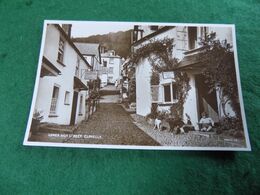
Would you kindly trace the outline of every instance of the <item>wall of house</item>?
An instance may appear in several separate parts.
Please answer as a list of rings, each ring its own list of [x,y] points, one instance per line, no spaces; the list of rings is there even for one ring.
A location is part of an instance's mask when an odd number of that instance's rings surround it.
[[[101,83],[101,87],[103,87],[107,85],[108,77],[107,73],[104,73],[100,75]]]
[[[197,94],[195,82],[195,76],[193,74],[189,73],[188,74],[190,87],[191,87],[188,93],[186,100],[184,104],[183,116],[184,122],[187,122],[187,118],[185,114],[187,113],[190,116],[192,124],[195,126],[197,126],[198,120],[199,118],[197,110]]]
[[[43,55],[61,71],[61,75],[55,76],[47,76],[40,78],[37,98],[35,108],[39,111],[43,112],[43,118],[42,122],[61,124],[68,125],[70,122],[72,106],[74,88],[73,90],[74,77],[78,55],[72,46],[65,40],[64,49],[64,55],[63,62],[64,66],[57,62],[58,49],[60,34],[59,30],[53,25],[48,25],[46,35],[44,51]],[[53,90],[54,85],[59,87],[59,91],[57,103],[57,107],[55,116],[51,116],[50,113],[51,102]],[[68,105],[64,103],[66,90],[69,92],[69,103]],[[81,58],[80,63],[80,67],[87,66]],[[84,116],[82,118],[80,117],[76,118],[76,121],[81,121]],[[76,113],[78,116],[78,108]],[[79,107],[79,101],[78,104]]]
[[[150,82],[151,72],[152,68],[151,65],[147,59],[145,59],[137,65],[136,70],[136,96],[137,100],[136,105],[136,109],[137,114],[144,116],[145,116],[150,113],[151,109],[152,98],[151,95],[151,87]],[[183,54],[186,41],[187,37],[185,37],[183,31],[186,32],[182,27],[178,27],[174,28],[157,35],[157,36],[134,47],[135,50],[146,44],[151,40],[161,40],[165,38],[174,38],[173,57],[180,59],[183,58]],[[160,78],[160,84],[158,98],[158,103],[160,104],[158,107],[158,111],[166,112],[170,112],[170,104],[164,105],[163,104],[164,93],[163,84],[167,83],[171,83],[174,79],[163,79],[161,75]]]
[[[44,116],[43,120],[41,122],[55,123],[58,124],[66,124],[66,125],[70,123],[70,119],[72,106],[73,92],[73,86],[66,82],[63,82],[61,76],[54,77],[50,78],[50,76],[45,76],[47,77],[40,78],[39,87],[35,108],[38,110],[43,112],[43,116]],[[57,99],[56,115],[55,117],[50,115],[50,110],[52,97],[53,89],[54,85],[55,86],[59,87],[58,100]],[[70,93],[69,98],[69,104],[67,105],[64,104],[65,96],[65,92],[67,91]]]
[[[150,80],[152,68],[150,64],[147,59],[145,59],[139,63],[136,68],[136,113],[139,115],[144,116],[148,115],[151,111],[151,102],[152,104],[151,95],[151,89]]]
[[[85,120],[86,114],[85,99],[86,101],[87,96],[87,92],[85,91],[80,91],[78,95],[77,101],[78,103],[77,102],[76,116],[75,123],[77,124],[84,120]],[[80,103],[80,99],[81,95],[83,98],[82,98],[83,100],[81,106]],[[81,114],[80,111],[80,105],[81,107]]]
[[[93,70],[100,70],[101,66],[100,62],[98,60],[98,56],[90,55],[84,55],[84,57],[91,66],[93,66]]]

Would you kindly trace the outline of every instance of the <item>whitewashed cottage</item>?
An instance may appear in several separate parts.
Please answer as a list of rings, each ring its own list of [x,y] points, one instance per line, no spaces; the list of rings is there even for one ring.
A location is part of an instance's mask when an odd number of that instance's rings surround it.
[[[120,56],[116,55],[114,50],[110,50],[106,52],[101,54],[102,64],[103,69],[107,71],[104,71],[101,78],[101,82],[105,85],[109,83],[111,84],[115,84],[115,82],[120,80],[121,78],[121,73],[123,60],[122,59]]]
[[[46,31],[43,55],[41,60],[42,60],[41,72],[35,107],[35,112],[40,112],[43,117],[42,122],[66,125],[73,125],[78,123],[85,119],[86,110],[85,105],[85,101],[88,97],[88,92],[87,81],[81,73],[84,69],[90,71],[92,67],[87,61],[72,41],[70,37],[71,29],[71,25],[47,24]]]
[[[200,49],[199,40],[207,33],[212,32],[216,32],[216,38],[221,41],[225,41],[232,46],[233,41],[232,38],[232,28],[227,26],[223,27],[201,26],[134,26],[133,37],[132,51],[134,51],[153,40],[161,40],[165,38],[174,39],[172,57],[177,58],[179,63],[179,70],[186,72],[189,78],[189,83],[191,88],[188,92],[187,98],[184,104],[183,117],[184,121],[187,121],[186,113],[190,116],[192,124],[196,125],[201,117],[201,113],[204,111],[208,113],[211,118],[218,123],[219,117],[223,116],[223,110],[218,106],[220,101],[217,90],[210,93],[208,93],[208,86],[204,83],[204,79],[201,73],[203,68],[198,55]],[[140,61],[136,66],[135,77],[136,75],[136,114],[143,116],[147,116],[151,111],[151,106],[154,102],[158,104],[158,111],[170,111],[171,106],[179,101],[178,98],[178,92],[175,85],[174,72],[164,72],[160,74],[160,81],[158,89],[153,89],[150,82],[152,71],[152,66],[147,57]],[[226,110],[233,117],[235,114],[231,107],[227,105]]]

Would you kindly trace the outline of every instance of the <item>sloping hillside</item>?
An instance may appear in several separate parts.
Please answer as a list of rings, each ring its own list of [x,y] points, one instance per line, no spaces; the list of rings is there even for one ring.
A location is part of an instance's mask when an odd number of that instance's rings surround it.
[[[129,31],[121,31],[114,33],[110,33],[102,35],[95,35],[87,37],[73,38],[73,41],[78,42],[97,43],[101,43],[109,50],[115,50],[116,54],[120,56],[125,58],[130,54],[131,42],[131,30],[127,30]]]

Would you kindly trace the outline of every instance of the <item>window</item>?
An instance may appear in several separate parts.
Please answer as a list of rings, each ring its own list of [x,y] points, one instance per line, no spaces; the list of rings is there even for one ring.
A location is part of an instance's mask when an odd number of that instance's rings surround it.
[[[206,27],[200,27],[200,38],[205,39],[206,39],[207,33],[208,35],[208,28]]]
[[[167,102],[171,102],[171,90],[170,85],[165,85],[164,88],[164,101]]]
[[[159,27],[160,26],[153,25],[151,27],[150,25],[150,30],[155,31],[157,31]]]
[[[50,111],[50,115],[55,115],[57,111],[57,103],[59,91],[59,87],[55,86],[54,85],[52,96]]]
[[[91,66],[94,67],[94,56],[91,56]]]
[[[109,74],[113,74],[113,67],[109,67],[108,72]]]
[[[79,56],[77,56],[77,60],[75,72],[75,76],[79,77],[79,69],[80,61]]]
[[[114,58],[109,58],[109,63],[112,64],[114,63]]]
[[[79,115],[82,115],[83,114],[83,110],[82,112],[83,108],[82,109],[83,105],[83,95],[80,96],[79,109]]]
[[[189,49],[191,50],[196,48],[197,40],[197,27],[188,27],[188,33],[189,45]]]
[[[103,60],[103,66],[106,67],[107,67],[107,61]]]
[[[167,84],[163,86],[164,94],[164,102],[167,103],[167,102],[170,103],[176,102],[178,99],[178,94],[177,85],[174,83],[170,83],[168,84]]]
[[[66,91],[65,94],[64,103],[65,105],[69,105],[70,103],[70,98],[69,100],[70,96],[70,92]]]
[[[63,39],[62,38],[61,36],[59,42],[58,55],[58,59],[57,60],[62,63],[63,63],[64,53],[64,43],[65,43]]]

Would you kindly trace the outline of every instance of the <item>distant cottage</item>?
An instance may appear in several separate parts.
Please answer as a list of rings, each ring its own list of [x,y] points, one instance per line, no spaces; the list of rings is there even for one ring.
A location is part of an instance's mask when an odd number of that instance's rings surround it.
[[[121,73],[123,60],[120,56],[116,55],[116,54],[114,50],[110,50],[106,52],[101,54],[102,64],[102,69],[101,82],[104,86],[108,84],[114,84],[121,79]]]

